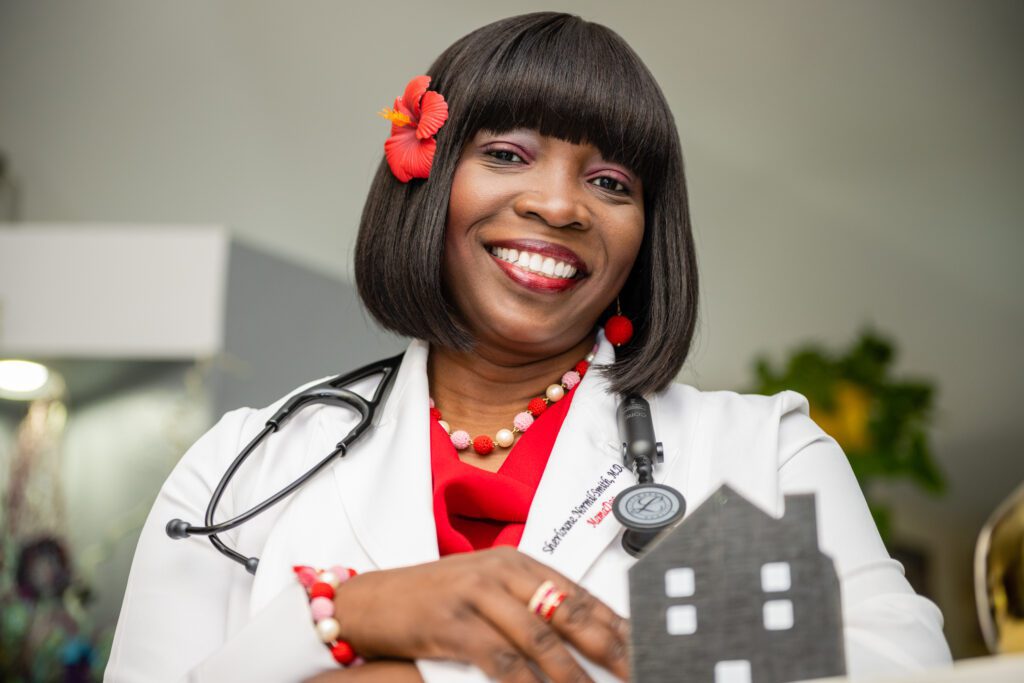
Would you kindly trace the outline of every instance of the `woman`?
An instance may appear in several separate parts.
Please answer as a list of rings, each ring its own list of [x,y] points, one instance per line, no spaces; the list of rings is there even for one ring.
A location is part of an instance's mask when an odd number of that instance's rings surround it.
[[[279,406],[230,412],[187,453],[162,490],[139,541],[107,675],[109,680],[295,680],[319,674],[330,680],[481,681],[484,673],[501,681],[628,679],[626,571],[634,560],[622,547],[615,517],[584,523],[574,511],[600,481],[602,503],[634,482],[629,472],[608,478],[620,461],[614,410],[621,394],[646,394],[665,457],[654,477],[681,490],[693,509],[724,481],[767,510],[780,514],[784,492],[816,492],[822,549],[833,557],[842,584],[847,668],[853,674],[920,668],[949,660],[937,608],[915,595],[883,548],[842,451],[807,417],[807,401],[790,391],[771,397],[705,392],[672,383],[688,353],[696,318],[697,278],[679,143],[672,116],[653,78],[631,49],[612,31],[568,15],[541,12],[495,22],[455,42],[386,113],[394,130],[364,209],[357,251],[357,280],[362,301],[385,328],[413,338],[378,421],[346,456],[283,503],[223,537],[230,547],[261,559],[254,577],[227,561],[201,537],[171,542],[163,530],[169,519],[198,520],[225,467]],[[290,482],[331,450],[356,419],[344,409],[320,406],[300,413],[237,473],[221,504],[217,519],[232,518]],[[369,396],[379,379],[371,377],[354,388]],[[327,578],[310,568],[338,566]]]

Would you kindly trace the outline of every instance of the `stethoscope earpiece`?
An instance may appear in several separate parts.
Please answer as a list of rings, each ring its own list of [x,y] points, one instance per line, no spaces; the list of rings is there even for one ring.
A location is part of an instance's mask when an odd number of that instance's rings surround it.
[[[188,529],[190,525],[183,520],[175,518],[169,521],[165,528],[167,534],[170,538],[178,540],[189,537],[191,535]]]

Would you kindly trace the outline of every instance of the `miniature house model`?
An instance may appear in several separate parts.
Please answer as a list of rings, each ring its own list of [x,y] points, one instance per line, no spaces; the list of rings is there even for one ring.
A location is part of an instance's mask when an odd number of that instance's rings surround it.
[[[818,549],[814,494],[785,496],[785,516],[773,518],[728,487],[723,485],[674,529],[661,537],[629,571],[632,634],[632,680],[642,683],[685,681],[723,683],[778,683],[845,674],[839,584],[831,559]]]

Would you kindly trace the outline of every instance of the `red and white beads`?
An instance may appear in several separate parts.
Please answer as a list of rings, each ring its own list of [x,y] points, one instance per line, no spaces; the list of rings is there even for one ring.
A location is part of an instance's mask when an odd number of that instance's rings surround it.
[[[579,384],[593,360],[597,346],[571,370],[564,373],[559,383],[549,385],[545,391],[544,396],[534,398],[530,401],[526,411],[518,413],[513,419],[512,429],[502,428],[492,437],[488,435],[479,435],[474,438],[464,430],[452,430],[450,424],[441,418],[441,412],[435,405],[434,401],[430,398],[430,409],[431,417],[436,420],[450,436],[451,441],[456,450],[461,451],[472,445],[475,452],[480,455],[486,455],[492,452],[496,446],[502,448],[512,447],[518,433],[524,433],[547,408],[551,404],[561,400],[566,394]]]
[[[296,565],[293,570],[300,584],[305,588],[310,599],[310,608],[317,633],[330,650],[334,659],[343,666],[356,666],[363,663],[363,659],[356,655],[351,645],[346,641],[339,639],[340,631],[340,624],[335,618],[335,589],[357,573],[354,569],[338,566],[334,566],[325,571],[302,565]]]

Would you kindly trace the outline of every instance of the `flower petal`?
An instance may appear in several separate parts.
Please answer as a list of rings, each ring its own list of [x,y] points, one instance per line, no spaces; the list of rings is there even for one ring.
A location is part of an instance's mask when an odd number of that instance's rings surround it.
[[[425,179],[429,177],[436,148],[436,141],[432,139],[419,141],[416,147],[410,150],[411,152],[407,160],[407,169],[414,178],[421,178]]]
[[[402,98],[406,107],[411,113],[414,121],[420,116],[420,99],[426,91],[432,77],[422,75],[413,78],[407,85]]]
[[[447,103],[442,95],[434,91],[428,91],[422,96],[420,117],[416,132],[417,138],[422,139],[429,138],[435,134],[446,121],[449,113]]]
[[[411,124],[415,126],[416,120],[411,109],[407,108],[402,97],[395,98],[394,110],[404,115],[410,119]]]
[[[408,127],[397,127],[390,138],[385,143],[385,154],[390,168],[399,181],[404,183],[413,178],[428,178],[436,146],[436,141],[432,139],[426,140],[418,140],[415,135],[413,129]]]

